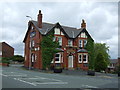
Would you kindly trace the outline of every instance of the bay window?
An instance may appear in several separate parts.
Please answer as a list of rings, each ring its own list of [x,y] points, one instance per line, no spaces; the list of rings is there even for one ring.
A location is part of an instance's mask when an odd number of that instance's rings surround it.
[[[60,63],[61,58],[61,54],[60,53],[56,53],[55,56],[55,63]]]

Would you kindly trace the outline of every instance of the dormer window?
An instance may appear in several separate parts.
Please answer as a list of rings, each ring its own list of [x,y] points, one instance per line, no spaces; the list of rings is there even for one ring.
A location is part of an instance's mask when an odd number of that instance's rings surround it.
[[[68,46],[73,46],[73,40],[69,39],[68,42]]]

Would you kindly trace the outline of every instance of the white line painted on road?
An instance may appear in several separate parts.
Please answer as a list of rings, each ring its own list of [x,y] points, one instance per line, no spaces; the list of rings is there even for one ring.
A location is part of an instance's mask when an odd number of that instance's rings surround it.
[[[85,88],[98,88],[98,87],[87,85],[81,85]]]
[[[8,76],[1,73],[0,74],[2,76],[8,77]]]
[[[25,81],[18,78],[14,78],[14,80],[16,80],[26,83],[31,85],[36,86],[36,84]]]
[[[36,76],[35,77],[42,79],[52,80],[61,82],[62,81],[57,79],[53,79],[51,78],[52,79],[42,77]]]
[[[34,84],[68,84],[68,82],[50,82],[40,83],[34,82]]]

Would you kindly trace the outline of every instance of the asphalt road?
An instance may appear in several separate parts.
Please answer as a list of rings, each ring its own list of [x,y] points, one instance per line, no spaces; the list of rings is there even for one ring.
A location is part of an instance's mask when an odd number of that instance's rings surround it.
[[[118,77],[113,75],[114,76],[107,76],[103,75],[99,76],[90,76],[84,75],[86,76],[80,75],[81,76],[77,75],[79,76],[71,75],[58,74],[50,73],[45,73],[31,70],[27,70],[22,68],[21,67],[16,65],[17,66],[4,67],[0,68],[0,76],[2,76],[2,88],[118,88]]]

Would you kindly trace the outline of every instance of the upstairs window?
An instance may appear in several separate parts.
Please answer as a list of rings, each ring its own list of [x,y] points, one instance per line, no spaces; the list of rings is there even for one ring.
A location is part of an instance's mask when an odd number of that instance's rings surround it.
[[[69,38],[68,42],[68,46],[73,46],[73,40],[70,40]]]
[[[60,46],[62,46],[62,37],[58,37],[58,41]]]
[[[83,46],[83,41],[81,40],[79,40],[79,47],[82,48]]]
[[[84,48],[86,46],[87,42],[87,40],[84,40]]]
[[[54,35],[53,40],[54,41],[56,41],[56,37]]]
[[[34,37],[36,34],[36,32],[34,31],[30,33],[30,37]]]
[[[34,47],[35,45],[35,43],[33,39],[31,42],[31,47]]]

